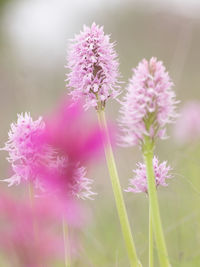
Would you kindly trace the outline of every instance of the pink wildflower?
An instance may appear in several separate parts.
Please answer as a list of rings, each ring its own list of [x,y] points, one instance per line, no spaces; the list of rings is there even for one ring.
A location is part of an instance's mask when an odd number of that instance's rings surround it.
[[[191,101],[185,104],[180,112],[180,116],[175,126],[174,131],[174,135],[176,140],[178,144],[183,144],[200,140],[200,102],[196,101]]]
[[[71,192],[71,195],[75,195],[81,198],[92,198],[96,194],[92,192],[91,187],[93,180],[86,178],[86,168],[82,166],[90,163],[91,160],[96,160],[98,157],[102,148],[103,133],[96,124],[92,123],[89,117],[83,111],[82,105],[78,102],[74,103],[64,101],[58,109],[45,119],[45,125],[46,123],[45,132],[42,142],[47,144],[54,148],[59,156],[57,158],[56,165],[59,168],[43,168],[40,171],[45,182],[49,188],[51,190],[60,192],[61,195],[65,196],[67,192]]]
[[[86,160],[98,146],[96,143],[102,143],[96,138],[100,137],[96,130],[83,138],[80,134],[79,112],[81,111],[78,102],[76,105],[69,107],[55,115],[46,122],[41,118],[35,121],[33,121],[29,114],[19,115],[17,123],[11,125],[11,130],[9,133],[9,139],[4,148],[9,154],[8,160],[11,162],[14,174],[11,178],[3,180],[9,182],[9,186],[14,184],[18,184],[22,181],[30,181],[44,193],[57,193],[57,195],[69,198],[76,196],[79,198],[91,198],[94,194],[91,189],[92,180],[86,177],[86,168],[80,165],[84,155]],[[91,137],[90,141],[87,139]]]
[[[38,139],[43,133],[45,128],[45,124],[41,117],[34,122],[29,113],[23,114],[18,114],[18,118],[16,123],[11,123],[11,129],[8,134],[9,137],[3,149],[9,153],[7,160],[11,163],[14,174],[11,178],[4,180],[9,183],[9,187],[15,184],[19,184],[23,181],[33,181],[37,186],[38,184],[36,169],[38,163],[49,161],[53,157],[53,152],[49,148],[38,143]]]
[[[135,177],[129,180],[130,181],[130,185],[127,190],[124,191],[128,192],[132,192],[137,193],[143,192],[147,193],[148,192],[148,188],[146,172],[146,168],[145,164],[141,163],[137,163],[137,169],[132,171],[135,173]],[[160,185],[165,186],[167,186],[166,179],[172,178],[171,174],[169,174],[169,172],[171,169],[168,165],[167,167],[167,162],[165,161],[159,164],[158,158],[154,156],[153,160],[153,164],[155,177],[156,183],[156,187]]]
[[[149,62],[145,59],[139,63],[138,67],[132,70],[134,73],[127,88],[127,92],[124,98],[120,112],[121,113],[120,124],[122,127],[123,134],[122,138],[122,143],[129,146],[138,144],[138,143],[142,144],[144,136],[146,135],[150,136],[153,140],[157,137],[162,139],[166,137],[165,134],[166,129],[165,128],[166,124],[173,122],[173,119],[177,116],[175,110],[175,105],[178,101],[175,101],[175,94],[172,88],[173,84],[161,61],[159,61],[155,58],[151,58]]]
[[[90,28],[85,26],[83,27],[83,31],[78,35],[76,35],[71,45],[70,50],[68,57],[68,63],[67,68],[71,71],[67,76],[68,86],[72,88],[71,94],[74,100],[79,99],[83,94],[86,98],[86,102],[85,107],[88,108],[92,106],[98,108],[98,103],[101,103],[101,107],[105,107],[105,103],[108,98],[115,98],[119,94],[118,90],[119,86],[117,85],[119,76],[118,67],[117,55],[114,49],[114,44],[110,42],[110,37],[104,34],[103,27],[99,27],[94,22]]]

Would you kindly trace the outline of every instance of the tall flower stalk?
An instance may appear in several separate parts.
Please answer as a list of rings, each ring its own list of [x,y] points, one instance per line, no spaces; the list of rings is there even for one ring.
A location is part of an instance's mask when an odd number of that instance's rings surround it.
[[[119,180],[118,174],[114,157],[110,141],[105,115],[104,110],[99,110],[97,111],[100,127],[105,131],[106,137],[105,143],[104,145],[105,155],[109,172],[111,181],[116,204],[119,217],[122,230],[127,249],[128,255],[130,260],[131,266],[139,266],[139,261],[138,263],[136,251],[132,236],[129,222],[123,197],[123,196]]]
[[[123,134],[121,139],[123,144],[128,146],[139,145],[142,151],[145,164],[139,163],[137,171],[135,170],[136,177],[130,180],[130,187],[125,191],[140,192],[144,192],[148,193],[149,199],[149,266],[153,266],[153,240],[152,231],[153,231],[157,247],[160,265],[164,267],[170,266],[161,220],[159,209],[159,205],[156,188],[159,185],[167,186],[165,179],[171,177],[168,173],[171,167],[167,167],[166,162],[159,164],[158,159],[154,155],[155,140],[158,138],[162,139],[166,138],[166,124],[173,122],[176,117],[175,106],[177,102],[175,99],[175,94],[172,88],[173,84],[170,79],[168,74],[165,70],[163,63],[155,58],[151,58],[150,61],[144,60],[140,62],[137,68],[133,70],[134,73],[127,88],[127,93],[124,98],[120,112],[121,113],[120,124],[122,127]]]
[[[149,267],[153,267],[154,265],[154,245],[153,230],[152,218],[152,214],[150,210],[150,205],[149,207]]]
[[[145,164],[146,166],[146,170],[148,189],[149,201],[149,205],[150,213],[151,213],[149,222],[150,226],[149,227],[150,231],[152,231],[151,223],[153,222],[153,229],[155,233],[155,239],[156,241],[158,254],[161,265],[162,266],[169,266],[168,254],[164,236],[162,226],[160,214],[159,209],[159,204],[157,195],[155,177],[153,165],[153,151],[152,146],[150,141],[149,143],[149,138],[146,138],[144,152],[143,152]],[[150,242],[149,253],[151,256],[152,252],[152,247],[151,247],[154,243]],[[149,257],[150,263],[153,260]]]
[[[84,26],[83,31],[78,35],[75,38],[72,42],[68,56],[68,63],[67,67],[70,71],[68,75],[67,74],[68,87],[72,88],[70,93],[74,100],[84,97],[85,99],[85,108],[94,107],[97,111],[98,118],[101,129],[105,132],[104,145],[105,155],[109,172],[120,222],[131,266],[139,266],[139,261],[138,261],[135,247],[132,236],[129,222],[124,201],[117,170],[113,153],[106,121],[104,110],[106,102],[109,98],[116,98],[119,93],[118,77],[119,78],[117,55],[114,49],[114,44],[110,42],[109,36],[104,34],[103,27],[99,27],[94,22],[91,27]]]

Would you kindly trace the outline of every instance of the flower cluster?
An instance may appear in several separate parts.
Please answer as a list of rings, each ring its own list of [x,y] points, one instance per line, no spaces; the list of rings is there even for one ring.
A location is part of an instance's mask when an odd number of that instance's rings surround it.
[[[12,164],[12,168],[15,174],[10,178],[4,180],[11,186],[15,184],[19,184],[23,181],[28,181],[34,184],[38,188],[44,192],[51,190],[53,192],[58,192],[62,191],[68,197],[76,195],[77,197],[84,198],[91,198],[94,194],[91,189],[92,180],[85,177],[86,173],[85,167],[79,166],[78,162],[70,162],[68,155],[60,155],[60,151],[58,151],[57,147],[51,146],[47,137],[47,132],[49,128],[47,129],[44,121],[41,117],[35,121],[31,118],[30,114],[27,113],[18,115],[17,123],[11,124],[11,129],[9,133],[9,139],[4,148],[9,154],[8,161]]]
[[[80,34],[76,36],[71,45],[68,56],[68,63],[67,67],[70,71],[67,77],[67,81],[69,81],[68,87],[72,88],[71,94],[74,99],[78,99],[85,94],[86,98],[86,102],[85,107],[87,108],[91,106],[98,108],[99,103],[101,104],[101,108],[105,106],[105,102],[109,97],[115,98],[119,94],[118,89],[119,89],[118,82],[119,77],[117,55],[114,49],[114,44],[110,42],[110,37],[104,34],[103,27],[100,27],[94,23],[93,23],[91,27],[84,26],[83,30]]]
[[[200,102],[196,101],[190,101],[184,106],[180,112],[180,116],[175,126],[174,133],[176,141],[180,144],[184,144],[200,140]]]
[[[2,150],[8,151],[9,155],[7,158],[12,165],[12,168],[15,174],[10,178],[3,181],[8,181],[10,186],[14,184],[20,184],[22,180],[29,181],[34,181],[34,183],[38,185],[36,169],[37,164],[42,162],[49,161],[53,156],[52,151],[47,147],[42,146],[40,142],[38,142],[41,135],[43,134],[45,127],[44,121],[40,116],[38,120],[33,121],[29,113],[23,114],[18,114],[18,118],[16,123],[11,123],[11,128],[8,134],[8,140]]]
[[[146,165],[142,163],[138,162],[140,163],[137,163],[137,169],[133,171],[135,175],[136,176],[128,181],[130,181],[130,185],[127,190],[124,191],[129,192],[139,193],[143,192],[148,193],[148,188],[146,170]],[[165,161],[161,163],[160,164],[156,156],[154,156],[153,161],[153,165],[155,177],[156,187],[160,186],[158,185],[167,186],[166,179],[172,178],[171,174],[169,174],[169,171],[171,171],[171,167],[167,166],[167,162]]]
[[[149,136],[153,139],[160,137],[161,139],[165,138],[165,125],[173,121],[173,119],[177,116],[175,110],[175,105],[177,102],[175,99],[175,94],[172,88],[173,84],[161,61],[159,61],[155,58],[151,58],[149,62],[145,59],[140,62],[137,68],[133,69],[133,76],[130,80],[128,87],[126,88],[127,92],[122,102],[122,105],[120,111],[121,114],[120,119],[120,126],[122,126],[123,135],[121,139],[124,145],[132,145],[141,144],[145,135]]]

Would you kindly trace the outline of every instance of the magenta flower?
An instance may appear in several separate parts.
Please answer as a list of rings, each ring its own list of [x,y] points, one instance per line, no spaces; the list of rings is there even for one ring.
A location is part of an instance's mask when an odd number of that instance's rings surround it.
[[[145,135],[150,136],[153,140],[157,137],[162,139],[166,137],[165,134],[166,129],[165,128],[166,124],[173,122],[174,118],[176,117],[175,106],[177,102],[175,99],[175,94],[172,88],[173,84],[161,61],[159,61],[155,58],[151,58],[149,62],[145,59],[139,63],[138,67],[133,70],[134,74],[126,88],[127,92],[122,102],[121,110],[120,125],[122,127],[123,135],[121,139],[123,144],[129,146],[143,143],[143,139]]]
[[[44,192],[53,194],[57,195],[60,199],[67,200],[76,197],[82,199],[93,199],[93,196],[97,194],[92,191],[92,187],[93,180],[86,177],[86,168],[77,164],[70,162],[67,157],[62,156],[58,157],[54,160],[54,165],[48,166],[42,166],[37,170],[40,175],[40,181],[42,181]]]
[[[68,58],[68,63],[67,67],[70,71],[67,77],[67,81],[69,81],[68,87],[72,88],[71,94],[74,100],[78,99],[82,96],[85,96],[86,103],[85,106],[87,108],[93,106],[97,108],[100,102],[102,109],[105,105],[105,103],[108,98],[115,98],[119,93],[118,88],[119,90],[118,81],[119,75],[118,68],[119,64],[117,60],[117,55],[114,49],[114,44],[110,42],[110,37],[104,34],[103,27],[100,27],[94,23],[89,27],[84,26],[83,30],[80,34],[75,36],[75,38],[72,42],[69,53]]]
[[[80,198],[93,198],[94,194],[91,189],[91,187],[93,180],[86,178],[86,168],[82,167],[87,165],[92,161],[96,161],[102,151],[102,140],[104,139],[104,135],[97,125],[93,123],[87,113],[83,112],[82,104],[78,102],[72,104],[72,102],[64,101],[57,110],[56,110],[45,119],[45,133],[42,142],[47,144],[51,147],[53,147],[58,155],[55,165],[58,168],[42,168],[39,171],[45,183],[50,190],[59,192],[61,196],[65,197],[67,192],[73,196],[75,195]]]
[[[102,155],[103,151],[104,132],[100,129],[98,125],[90,116],[91,114],[88,112],[84,112],[82,103],[79,101],[75,103],[65,98],[60,105],[50,114],[45,118],[45,122],[46,128],[45,132],[44,141],[54,148],[59,151],[60,155],[64,155],[68,157],[70,161],[75,163],[79,162],[84,165],[88,165],[91,160],[96,160]]]
[[[147,193],[148,191],[147,179],[146,172],[146,168],[145,164],[141,163],[137,163],[137,169],[132,171],[135,173],[135,177],[129,180],[129,183],[130,185],[127,190],[124,191],[129,192],[139,193],[143,192]],[[169,174],[169,171],[171,171],[171,167],[167,166],[167,162],[165,161],[159,164],[159,162],[156,156],[155,155],[153,159],[154,175],[155,173],[156,187],[160,186],[158,185],[167,186],[166,179],[172,178],[171,174]]]
[[[180,112],[180,116],[175,126],[174,131],[174,136],[178,144],[184,144],[197,141],[200,140],[200,102],[196,101],[191,101],[185,104]]]

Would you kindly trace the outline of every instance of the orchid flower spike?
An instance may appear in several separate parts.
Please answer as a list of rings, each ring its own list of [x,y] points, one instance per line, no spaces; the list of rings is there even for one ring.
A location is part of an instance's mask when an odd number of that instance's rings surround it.
[[[129,182],[129,186],[127,190],[124,191],[128,192],[141,193],[141,192],[148,193],[147,177],[146,172],[146,165],[142,163],[138,162],[140,163],[137,163],[137,169],[133,170],[134,174],[135,174],[134,178],[130,179]],[[167,166],[167,162],[165,161],[161,163],[159,163],[158,157],[154,156],[153,161],[153,165],[155,177],[156,187],[160,186],[159,185],[163,186],[167,186],[166,179],[168,179],[172,178],[172,176],[169,172],[172,170],[171,167]]]
[[[51,191],[51,193],[55,192],[70,197],[76,197],[84,199],[87,198],[92,198],[95,194],[91,189],[92,180],[87,178],[86,177],[86,167],[80,166],[79,162],[71,162],[67,154],[61,156],[57,148],[49,144],[47,133],[46,125],[42,117],[40,117],[34,121],[28,113],[18,115],[18,119],[16,123],[11,123],[11,129],[9,132],[9,137],[4,148],[0,149],[7,151],[9,155],[7,159],[11,163],[12,169],[14,173],[12,177],[3,180],[11,186],[23,182],[31,182],[41,192],[46,192]]]
[[[117,55],[114,49],[114,44],[110,42],[110,36],[104,34],[103,28],[93,23],[91,27],[84,26],[83,31],[72,40],[67,59],[68,60],[67,69],[69,69],[69,74],[67,74],[67,78],[68,86],[71,90],[70,94],[71,94],[74,100],[78,99],[83,96],[85,96],[85,107],[86,109],[92,106],[98,109],[103,109],[108,98],[116,98],[119,94],[119,84],[118,80],[119,76]]]
[[[175,99],[175,93],[172,89],[173,84],[162,62],[153,57],[148,62],[145,58],[140,62],[137,68],[133,69],[133,76],[130,80],[126,90],[126,94],[123,99],[120,111],[120,116],[119,123],[122,129],[123,135],[121,139],[123,145],[131,146],[139,144],[142,146],[144,142],[144,136],[149,136],[153,143],[156,137],[163,139],[166,138],[166,124],[172,123],[177,116],[175,109],[177,102]]]

